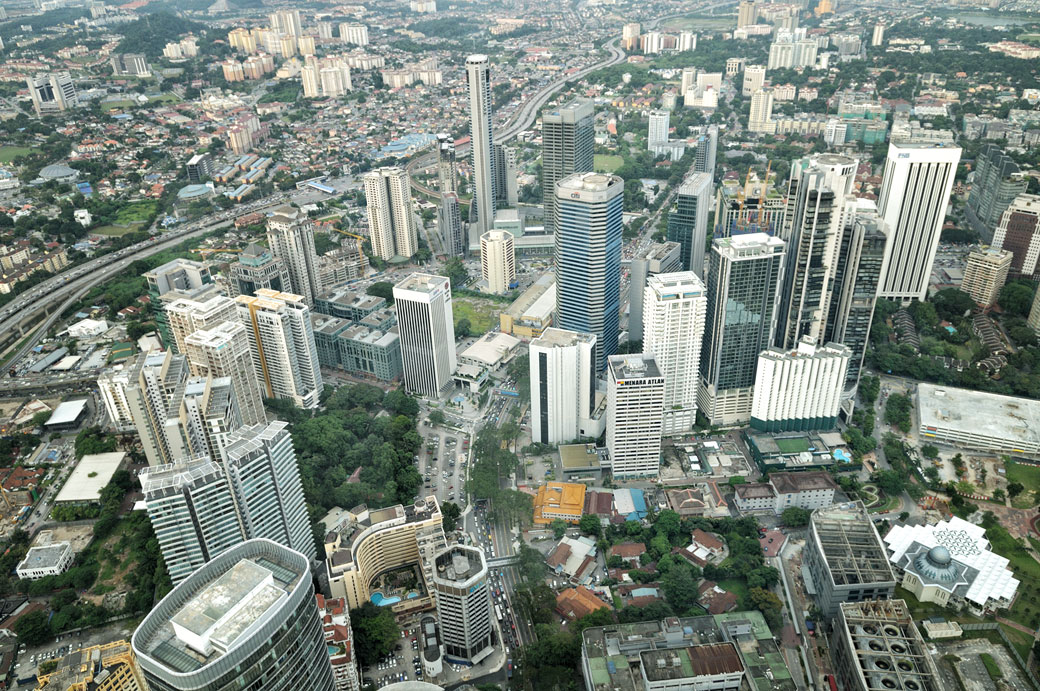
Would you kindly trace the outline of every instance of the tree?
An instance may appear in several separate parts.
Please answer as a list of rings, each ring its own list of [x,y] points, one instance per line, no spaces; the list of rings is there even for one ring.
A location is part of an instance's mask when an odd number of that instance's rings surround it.
[[[998,298],[998,304],[1007,314],[1024,318],[1028,316],[1033,300],[1034,290],[1030,282],[1015,281],[1007,284],[1001,289]]]
[[[932,299],[936,312],[941,319],[951,321],[959,318],[970,312],[975,306],[974,300],[966,293],[956,288],[948,288],[936,292]]]
[[[1008,496],[1012,498],[1016,497],[1023,492],[1025,488],[1021,483],[1017,482],[1012,482],[1008,484],[1007,491]]]
[[[769,588],[775,585],[779,582],[780,574],[776,568],[768,566],[763,566],[748,572],[746,577],[747,585],[751,588]]]
[[[462,317],[455,326],[455,334],[456,338],[465,338],[471,335],[471,331],[472,327],[471,322],[468,318]]]
[[[601,525],[599,517],[594,514],[584,514],[579,521],[579,528],[582,533],[586,535],[591,535],[598,538],[601,534]]]
[[[35,610],[24,615],[16,621],[14,628],[20,642],[27,645],[39,645],[47,641],[52,634],[51,628],[47,612],[43,610]]]
[[[750,588],[749,595],[750,604],[761,612],[766,620],[771,629],[778,629],[782,624],[781,609],[782,611],[782,604],[778,597],[772,592],[763,588]]]
[[[351,610],[350,617],[355,637],[355,647],[359,662],[364,668],[372,665],[395,649],[400,635],[400,630],[389,607],[380,607],[371,602],[365,602],[361,607]]]
[[[458,521],[461,515],[461,508],[453,502],[445,502],[441,507],[443,528],[445,532],[450,532],[455,530],[458,524]]]
[[[803,527],[809,524],[810,515],[809,511],[799,507],[792,506],[783,511],[781,517],[783,525],[789,527]]]
[[[429,413],[428,418],[428,422],[433,425],[443,425],[445,421],[445,416],[442,410],[436,409]]]
[[[858,389],[858,393],[861,401],[868,406],[873,407],[880,390],[880,378],[876,376],[865,375],[861,378]]]
[[[464,286],[467,282],[469,278],[469,274],[461,260],[456,256],[444,264],[439,274],[448,277],[452,288],[458,288]]]
[[[367,288],[366,293],[369,295],[385,298],[389,304],[394,304],[393,291],[393,283],[383,281],[374,283]]]
[[[937,447],[930,444],[926,444],[921,447],[921,453],[925,458],[932,459],[937,459],[939,452]]]
[[[695,572],[692,565],[684,564],[673,567],[661,580],[662,586],[668,603],[677,613],[684,614],[692,607],[697,604],[698,593],[697,580],[700,574]]]
[[[663,534],[670,542],[678,537],[682,531],[681,520],[680,516],[674,510],[666,509],[659,512],[656,517],[654,524],[654,530],[659,535]]]
[[[558,518],[553,520],[550,526],[553,532],[555,539],[560,540],[566,534],[567,524],[561,519]]]
[[[999,503],[1004,503],[1005,499],[1005,494],[1004,490],[998,488],[993,491],[992,496],[993,500]]]
[[[419,405],[416,399],[401,389],[397,389],[387,392],[383,400],[383,407],[389,411],[398,415],[413,419],[417,417],[419,413]]]
[[[889,397],[885,407],[885,422],[896,427],[906,434],[911,430],[911,418],[912,402],[909,396],[897,393],[893,393]]]
[[[544,576],[547,570],[547,566],[544,556],[540,551],[525,544],[521,543],[518,553],[518,559],[517,564],[522,580],[529,582],[536,582],[541,580]]]
[[[910,515],[908,511],[904,511],[899,514],[899,521],[902,522],[906,522]]]
[[[905,485],[903,478],[894,470],[881,470],[874,473],[871,478],[878,486],[883,491],[890,496],[898,495],[904,489]]]

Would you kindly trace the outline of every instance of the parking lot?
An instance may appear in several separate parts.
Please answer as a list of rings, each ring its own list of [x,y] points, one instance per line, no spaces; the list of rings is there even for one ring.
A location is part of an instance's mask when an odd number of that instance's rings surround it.
[[[378,687],[402,681],[416,680],[423,681],[423,676],[420,655],[416,638],[416,623],[413,627],[403,629],[396,650],[373,667],[366,670],[364,675],[366,680],[370,680]]]
[[[469,449],[468,437],[464,433],[437,427],[423,426],[419,429],[425,441],[419,455],[419,472],[423,475],[425,493],[434,493],[440,502],[451,501],[465,508],[465,497],[464,482]]]
[[[55,660],[72,650],[76,650],[117,640],[129,640],[138,620],[129,619],[77,633],[70,633],[50,638],[45,644],[38,646],[20,646],[15,668],[15,679],[32,678],[30,683],[19,685],[16,680],[10,689],[30,690],[36,688],[35,675],[40,664],[49,660]]]

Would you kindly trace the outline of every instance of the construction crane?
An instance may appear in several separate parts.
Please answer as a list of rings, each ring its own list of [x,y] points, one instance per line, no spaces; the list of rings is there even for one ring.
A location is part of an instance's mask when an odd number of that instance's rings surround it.
[[[336,228],[332,228],[335,232],[355,238],[359,243],[363,243],[365,239],[361,236],[354,233]]]

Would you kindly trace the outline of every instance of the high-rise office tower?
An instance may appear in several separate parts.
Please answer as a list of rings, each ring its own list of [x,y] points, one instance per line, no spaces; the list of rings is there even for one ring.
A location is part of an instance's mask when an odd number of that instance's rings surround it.
[[[280,10],[269,14],[271,30],[277,34],[285,34],[298,37],[303,35],[301,19],[299,10]]]
[[[365,173],[363,177],[367,204],[370,237],[373,252],[384,261],[390,261],[394,256],[411,257],[418,249],[417,237],[411,202],[409,175],[405,169],[397,167],[389,167]]]
[[[314,298],[321,293],[317,256],[314,238],[314,225],[300,209],[288,206],[277,207],[267,223],[267,236],[268,244],[275,256],[284,262],[288,270],[292,292],[303,297],[306,304],[313,305]]]
[[[818,347],[812,338],[807,336],[800,340],[796,349],[787,351],[773,347],[760,353],[757,366],[751,417],[751,425],[754,429],[773,433],[791,431],[803,431],[833,428],[836,423],[846,379],[851,350],[844,345],[831,342]]]
[[[516,280],[515,253],[513,236],[509,231],[493,230],[482,235],[480,239],[481,272],[482,278],[487,284],[488,292],[495,294],[502,294],[508,291],[514,284]]]
[[[593,171],[594,131],[595,110],[591,101],[584,99],[576,99],[561,107],[542,110],[542,185],[545,228],[552,231],[555,227],[555,211],[556,207],[555,186],[556,182],[574,173]]]
[[[164,427],[164,432],[170,453],[169,461],[204,456],[211,458],[220,458],[226,437],[243,425],[230,378],[204,378],[196,377],[185,380],[175,391],[170,401]]]
[[[692,271],[699,277],[703,276],[704,259],[708,234],[708,216],[712,201],[712,179],[708,173],[690,172],[680,185],[676,198],[675,206],[669,214],[667,229],[667,240],[681,244],[681,262],[684,269]]]
[[[123,54],[115,53],[110,56],[110,63],[112,67],[114,76],[135,76],[148,77],[151,73],[151,69],[147,61],[147,57],[142,53],[127,53]]]
[[[541,336],[531,341],[529,348],[529,359],[531,394],[531,420],[533,441],[545,444],[566,443],[582,437],[592,436],[591,419],[596,407],[596,389],[597,369],[595,359],[595,335],[564,330],[550,327],[544,330]]]
[[[494,187],[496,194],[496,210],[498,204],[515,207],[518,202],[517,171],[517,154],[515,148],[496,143],[493,147],[494,165],[496,177]]]
[[[851,350],[846,383],[850,387],[858,382],[871,327],[887,236],[886,229],[874,203],[868,200],[857,199],[854,217],[846,221],[841,237],[826,333],[824,339],[846,345]]]
[[[628,51],[633,51],[637,49],[639,45],[641,33],[641,25],[637,22],[623,24],[622,39],[622,49]]]
[[[393,294],[401,345],[404,384],[409,392],[434,398],[451,385],[457,363],[450,282],[444,277],[416,272],[393,287]]]
[[[150,689],[169,691],[245,688],[252,684],[267,691],[334,691],[335,687],[326,643],[317,610],[308,557],[268,540],[249,540],[216,557],[179,584],[145,618],[133,634],[131,645]]]
[[[878,204],[879,211],[889,230],[889,240],[882,269],[879,297],[907,301],[915,299],[923,300],[927,297],[928,285],[961,152],[959,147],[909,143],[890,144]]]
[[[654,243],[638,256],[632,258],[630,266],[628,334],[630,342],[638,342],[643,340],[643,312],[644,294],[648,277],[657,274],[678,272],[683,270],[681,262],[681,248],[679,243],[670,241],[662,243]]]
[[[706,297],[703,283],[693,271],[651,275],[644,290],[643,327],[643,351],[653,355],[664,380],[662,435],[668,436],[687,433],[696,423],[698,376],[705,322]]]
[[[236,299],[238,320],[246,326],[256,375],[263,388],[265,397],[291,400],[300,408],[315,408],[319,405],[323,384],[310,316],[310,309],[298,295],[262,289],[254,296],[240,296]]]
[[[555,259],[557,275],[557,326],[564,329],[594,334],[596,338],[596,365],[602,370],[606,365],[606,357],[617,352],[619,331],[623,182],[618,176],[593,173],[576,173],[559,181],[556,186],[556,222]]]
[[[630,355],[615,355],[608,358],[608,390],[606,440],[612,474],[617,477],[646,476],[657,476],[660,460],[665,380],[652,354],[634,354]]]
[[[1013,277],[1024,277],[1033,280],[1040,279],[1040,195],[1023,194],[1016,198],[1004,213],[994,235],[992,248],[1008,250],[1013,256],[1009,275]]]
[[[465,235],[461,215],[458,194],[454,192],[441,192],[441,202],[438,208],[438,226],[440,230],[446,253],[451,257],[460,257],[466,254],[468,247],[468,241]]]
[[[741,93],[743,97],[749,97],[764,86],[766,74],[766,66],[762,65],[749,65],[745,67]]]
[[[171,333],[164,305],[168,304],[181,297],[197,298],[199,292],[214,284],[208,265],[196,261],[184,259],[176,259],[144,273],[150,300],[156,311],[155,318],[160,337],[167,348],[176,350],[176,342]]]
[[[1028,181],[1012,158],[995,144],[987,143],[983,147],[976,159],[976,164],[966,206],[985,229],[984,238],[989,237],[999,225],[1004,212],[1018,196],[1027,191]]]
[[[718,138],[718,125],[713,124],[700,127],[700,132],[697,136],[693,172],[699,172],[706,173],[714,180],[717,152]]]
[[[244,533],[226,475],[219,461],[204,457],[180,459],[176,462],[147,468],[141,471],[139,477],[147,511],[172,582],[177,585],[214,557],[244,541]]]
[[[438,159],[438,188],[442,195],[449,192],[454,193],[458,192],[458,176],[456,160],[456,154],[454,138],[448,133],[438,133],[437,137]]]
[[[176,352],[185,352],[185,342],[188,336],[197,331],[212,328],[224,322],[236,320],[235,300],[222,295],[218,295],[201,302],[184,298],[178,299],[168,304],[165,309]]]
[[[68,72],[56,72],[27,78],[27,84],[30,96],[37,116],[41,116],[46,113],[59,112],[80,105],[74,83],[71,76]]]
[[[471,546],[451,545],[434,557],[433,587],[436,593],[438,618],[445,659],[456,663],[469,664],[478,663],[493,652],[492,608],[483,550]]]
[[[666,110],[654,110],[649,113],[648,135],[647,138],[648,149],[652,150],[656,144],[667,143],[670,126],[670,111]]]
[[[473,175],[473,190],[471,215],[471,223],[469,243],[470,250],[479,246],[479,236],[492,229],[496,210],[495,203],[497,196],[495,188],[496,174],[493,147],[493,135],[491,115],[492,100],[491,89],[490,62],[487,55],[475,54],[467,57],[466,64],[469,92],[471,148]]]
[[[758,354],[769,346],[773,337],[784,259],[784,241],[764,233],[749,233],[726,238],[716,238],[713,242],[706,273],[706,322],[700,362],[700,386],[698,390],[698,408],[712,425],[734,425],[747,423],[750,418]]]
[[[772,88],[763,88],[754,92],[751,98],[748,125],[748,130],[755,133],[774,134],[776,130],[776,122],[772,120],[772,113],[774,96]]]
[[[197,376],[230,377],[243,425],[252,425],[266,423],[266,415],[250,349],[250,342],[246,327],[239,322],[225,322],[213,328],[195,332],[186,339],[186,356]]]
[[[287,268],[282,260],[274,256],[268,249],[251,242],[240,256],[238,261],[231,265],[231,288],[234,293],[233,297],[240,295],[251,295],[261,289],[270,289],[280,292],[290,290],[291,284]]]
[[[307,511],[298,465],[288,424],[282,421],[275,421],[268,424],[240,428],[228,437],[223,452],[225,469],[247,539],[267,538],[298,551],[312,559],[316,558],[316,547]]]
[[[171,352],[152,351],[139,356],[133,367],[133,373],[125,390],[125,396],[149,466],[155,466],[173,461],[164,431],[171,399],[174,393],[188,378],[188,367],[185,357]]]
[[[978,305],[989,307],[995,303],[1001,289],[1005,285],[1014,256],[1007,250],[988,248],[983,250],[972,251],[968,256],[964,273],[961,290],[967,293]]]
[[[835,154],[822,154],[793,161],[788,187],[786,223],[781,235],[787,243],[787,255],[775,343],[780,349],[792,349],[806,334],[818,341],[824,337],[837,268],[839,247],[845,219],[847,197],[851,192],[858,163],[857,159]]]

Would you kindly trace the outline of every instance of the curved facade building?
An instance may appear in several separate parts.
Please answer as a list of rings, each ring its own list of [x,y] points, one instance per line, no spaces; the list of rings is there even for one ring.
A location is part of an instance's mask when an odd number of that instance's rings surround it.
[[[334,691],[335,685],[315,600],[308,560],[305,556],[268,540],[254,539],[233,547],[203,566],[161,600],[132,635],[132,646],[149,687],[155,691],[226,691],[254,688],[269,691],[297,690]]]

